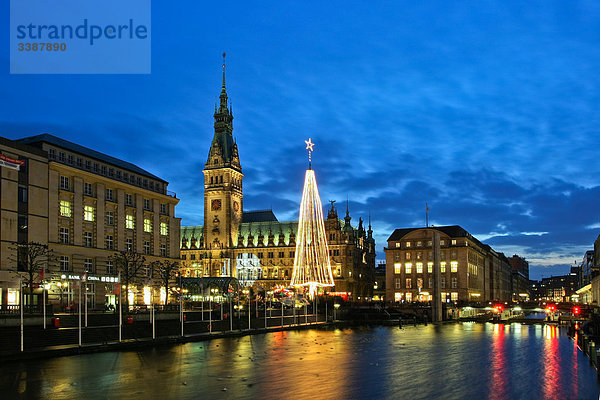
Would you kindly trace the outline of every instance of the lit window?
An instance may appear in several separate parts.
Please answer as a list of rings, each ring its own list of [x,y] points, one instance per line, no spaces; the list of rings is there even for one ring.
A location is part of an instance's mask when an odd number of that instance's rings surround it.
[[[457,243],[456,239],[452,239],[451,242],[452,245],[456,245]]]
[[[421,278],[417,278],[417,287],[421,289],[422,287],[423,289],[423,279]]]
[[[412,280],[411,278],[407,278],[406,281],[406,288],[412,288]]]
[[[394,247],[400,247],[401,244],[398,242],[397,241],[395,245],[397,245]],[[400,294],[400,298],[401,297],[401,293],[396,293],[399,294]]]
[[[445,245],[445,240],[440,240],[440,244],[441,246]]]
[[[417,247],[421,247],[422,245],[422,241],[417,241]]]
[[[406,252],[405,255],[406,260],[410,260],[411,258],[411,254],[410,252]]]
[[[441,269],[441,273],[445,273],[446,271],[446,262],[441,262],[440,265]]]
[[[67,217],[71,217],[72,216],[71,207],[71,202],[63,200],[61,200],[60,203],[60,212],[61,216]]]
[[[456,271],[457,273],[458,267],[458,262],[456,261],[451,261],[451,272],[455,273]]]
[[[419,273],[423,273],[423,263],[419,263],[421,262],[417,263],[416,264],[416,272]]]
[[[407,241],[406,243],[406,247],[409,248],[411,247],[411,242]]]
[[[395,263],[394,266],[394,273],[396,274],[400,274],[401,272],[401,263]]]
[[[456,292],[452,292],[451,295],[451,299],[453,302],[457,302],[458,300],[458,293]]]
[[[412,300],[412,294],[411,292],[407,292],[406,295],[406,300],[407,302],[411,302]]]
[[[144,219],[144,232],[152,232],[152,222],[149,218],[145,218],[147,219]]]
[[[134,229],[135,225],[134,216],[132,215],[126,215],[126,228],[129,229]]]
[[[168,224],[165,222],[161,222],[160,225],[160,234],[164,236],[168,235]]]
[[[87,221],[94,221],[94,211],[95,211],[93,206],[89,206],[87,205],[85,206],[84,207],[84,220]]]
[[[428,262],[427,265],[427,271],[428,273],[432,273],[433,269],[433,262]]]
[[[402,293],[398,292],[396,292],[395,295],[395,302],[400,302],[402,299]]]
[[[410,274],[412,271],[412,263],[405,263],[405,272],[406,274]]]

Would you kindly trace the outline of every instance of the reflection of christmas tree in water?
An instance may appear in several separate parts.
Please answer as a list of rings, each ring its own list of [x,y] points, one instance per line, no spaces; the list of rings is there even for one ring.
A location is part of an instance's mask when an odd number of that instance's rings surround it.
[[[298,225],[295,257],[291,283],[292,286],[308,288],[311,297],[315,295],[318,287],[333,286],[334,282],[330,262],[321,202],[314,172],[310,166],[312,146],[314,146],[310,139],[306,142],[309,153],[309,168],[306,172]]]

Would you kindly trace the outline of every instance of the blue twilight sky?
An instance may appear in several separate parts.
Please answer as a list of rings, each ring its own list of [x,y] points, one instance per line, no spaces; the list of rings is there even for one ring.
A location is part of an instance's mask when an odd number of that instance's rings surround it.
[[[600,3],[593,1],[513,1],[279,2],[210,2],[206,1],[152,2],[152,71],[151,75],[8,75],[8,1],[2,7],[0,99],[0,136],[15,138],[47,132],[137,164],[167,180],[181,201],[177,209],[183,225],[202,224],[202,173],[213,131],[213,111],[221,86],[221,52],[227,51],[227,86],[234,113],[234,130],[245,175],[245,209],[272,208],[281,221],[297,218],[306,158],[303,141],[309,137],[316,143],[313,161],[323,201],[337,198],[341,215],[345,209],[344,201],[349,196],[353,224],[370,212],[381,259],[386,239],[395,228],[425,225],[425,202],[430,205],[430,223],[440,225],[458,224],[499,251],[525,256],[531,262],[532,278],[563,273],[591,247],[600,230],[599,124],[600,120]]]

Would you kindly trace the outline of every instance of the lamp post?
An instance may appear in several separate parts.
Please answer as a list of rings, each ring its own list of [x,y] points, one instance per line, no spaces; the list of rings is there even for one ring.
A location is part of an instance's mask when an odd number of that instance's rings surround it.
[[[339,309],[340,305],[339,303],[335,303],[334,306],[334,322],[336,321],[337,317],[337,310]]]

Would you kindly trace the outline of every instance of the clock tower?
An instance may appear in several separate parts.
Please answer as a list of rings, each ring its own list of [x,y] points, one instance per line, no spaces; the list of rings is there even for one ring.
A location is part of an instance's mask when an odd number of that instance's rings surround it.
[[[227,251],[233,247],[238,235],[239,226],[242,221],[243,203],[242,181],[243,177],[237,146],[232,134],[233,128],[232,124],[233,116],[231,111],[228,107],[228,99],[225,83],[225,53],[224,53],[222,89],[219,98],[219,107],[215,106],[214,123],[214,134],[204,171],[204,249],[211,250],[209,254],[212,259],[228,258]]]

